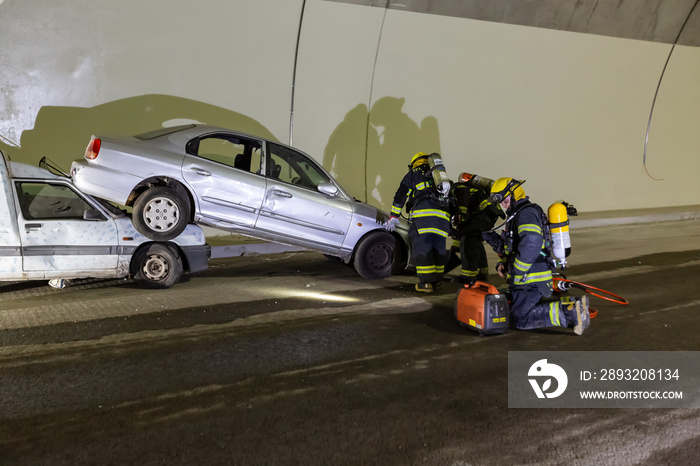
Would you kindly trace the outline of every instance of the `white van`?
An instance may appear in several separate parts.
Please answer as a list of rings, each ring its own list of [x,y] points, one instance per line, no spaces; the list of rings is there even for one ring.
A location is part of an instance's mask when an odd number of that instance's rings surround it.
[[[168,242],[154,242],[137,232],[128,216],[107,202],[101,201],[79,191],[68,178],[57,175],[45,169],[10,161],[0,150],[0,281],[90,278],[120,278],[131,276],[141,286],[147,288],[168,288],[177,283],[183,272],[195,273],[206,269],[211,252],[201,227],[189,224],[182,234]]]

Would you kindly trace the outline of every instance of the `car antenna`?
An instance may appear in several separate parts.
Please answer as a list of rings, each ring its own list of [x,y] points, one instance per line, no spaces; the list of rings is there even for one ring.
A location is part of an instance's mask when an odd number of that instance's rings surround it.
[[[71,177],[61,169],[57,164],[53,162],[44,155],[39,162],[39,167],[45,169],[54,174],[69,178]]]

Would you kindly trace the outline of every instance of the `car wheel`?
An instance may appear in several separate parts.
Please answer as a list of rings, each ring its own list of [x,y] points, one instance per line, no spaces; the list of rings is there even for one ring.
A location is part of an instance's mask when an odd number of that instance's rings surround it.
[[[395,250],[396,246],[394,237],[389,233],[381,231],[377,231],[366,236],[356,248],[354,260],[354,265],[357,272],[363,277],[369,279],[381,279],[390,277],[396,258]]]
[[[189,220],[189,206],[186,200],[172,188],[161,186],[157,186],[147,190],[139,196],[134,204],[132,217],[135,228],[146,237],[156,241],[167,241],[176,237],[183,232]]]
[[[183,269],[182,261],[179,255],[165,244],[151,243],[137,252],[132,259],[132,269],[134,272],[134,279],[138,285],[144,288],[155,289],[164,289],[169,288],[178,282],[182,275]]]

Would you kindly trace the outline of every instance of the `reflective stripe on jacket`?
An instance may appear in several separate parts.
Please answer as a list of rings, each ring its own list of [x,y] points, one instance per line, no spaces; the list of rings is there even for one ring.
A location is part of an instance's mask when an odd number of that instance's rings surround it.
[[[426,175],[419,167],[410,171],[404,176],[394,197],[391,209],[392,215],[399,216],[403,207],[406,203],[410,219],[419,234],[433,233],[445,237],[449,236],[450,226],[450,217],[447,208],[432,198],[433,183],[432,178]]]
[[[510,266],[508,270],[509,274],[508,281],[513,285],[526,285],[552,281],[552,272],[547,262],[547,258],[543,252],[545,248],[545,240],[542,227],[542,219],[538,208],[526,198],[516,202],[514,209],[517,213],[506,225],[506,231],[512,234],[512,245],[509,251],[508,262]]]

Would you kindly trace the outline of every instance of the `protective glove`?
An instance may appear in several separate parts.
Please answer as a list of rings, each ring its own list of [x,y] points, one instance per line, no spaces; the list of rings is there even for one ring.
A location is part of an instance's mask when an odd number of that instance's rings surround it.
[[[396,226],[400,223],[398,218],[393,216],[391,216],[387,223],[385,227],[387,231],[392,232],[394,231]]]

